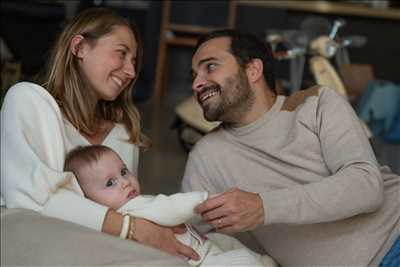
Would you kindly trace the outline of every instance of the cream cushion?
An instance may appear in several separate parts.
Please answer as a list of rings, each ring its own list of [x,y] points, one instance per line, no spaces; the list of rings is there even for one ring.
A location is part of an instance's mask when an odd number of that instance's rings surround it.
[[[120,239],[82,226],[57,219],[43,216],[36,212],[30,210],[18,209],[7,209],[1,208],[1,266],[65,266],[78,265],[83,266],[94,265],[117,266],[188,266],[187,263],[176,257],[171,256],[161,251],[130,241]]]

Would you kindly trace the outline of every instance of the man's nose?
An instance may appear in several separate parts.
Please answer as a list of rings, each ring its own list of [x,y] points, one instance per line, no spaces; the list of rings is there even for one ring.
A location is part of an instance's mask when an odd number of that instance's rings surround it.
[[[205,78],[201,75],[197,75],[193,81],[192,84],[192,90],[197,93],[201,91],[201,90],[207,82]]]

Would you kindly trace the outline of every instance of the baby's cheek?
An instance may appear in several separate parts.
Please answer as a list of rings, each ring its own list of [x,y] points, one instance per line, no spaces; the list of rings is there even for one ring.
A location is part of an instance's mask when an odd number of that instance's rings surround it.
[[[134,178],[136,179],[133,179],[132,184],[138,188],[140,188],[140,185],[138,179]]]
[[[137,187],[136,187],[138,192],[140,193],[141,191],[140,185],[138,181],[137,183]]]

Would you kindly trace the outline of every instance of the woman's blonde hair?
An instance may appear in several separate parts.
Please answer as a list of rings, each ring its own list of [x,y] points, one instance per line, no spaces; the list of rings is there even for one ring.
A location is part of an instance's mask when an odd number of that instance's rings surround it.
[[[140,116],[132,100],[132,87],[136,80],[141,69],[143,54],[143,48],[138,29],[136,25],[106,8],[89,8],[80,13],[69,23],[66,26],[56,42],[49,61],[44,85],[50,93],[57,101],[66,117],[76,129],[87,134],[94,134],[98,125],[99,120],[109,120],[114,122],[121,123],[125,126],[129,134],[129,142],[148,148],[150,144],[149,139],[141,132],[140,123]],[[133,33],[137,43],[137,53],[135,67],[136,73],[136,77],[120,94],[114,101],[108,101],[100,100],[96,102],[93,91],[88,89],[86,82],[80,73],[77,59],[73,54],[70,48],[71,41],[75,35],[82,35],[84,39],[94,46],[99,38],[111,32],[115,26],[127,26]]]

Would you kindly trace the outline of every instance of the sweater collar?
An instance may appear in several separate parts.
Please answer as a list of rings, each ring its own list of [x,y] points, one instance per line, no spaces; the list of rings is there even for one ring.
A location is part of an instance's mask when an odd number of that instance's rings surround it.
[[[253,122],[247,125],[240,127],[233,127],[225,125],[223,127],[226,131],[236,136],[245,135],[255,130],[269,121],[274,118],[275,115],[281,108],[286,97],[282,95],[278,95],[275,102],[271,108],[256,120]]]

